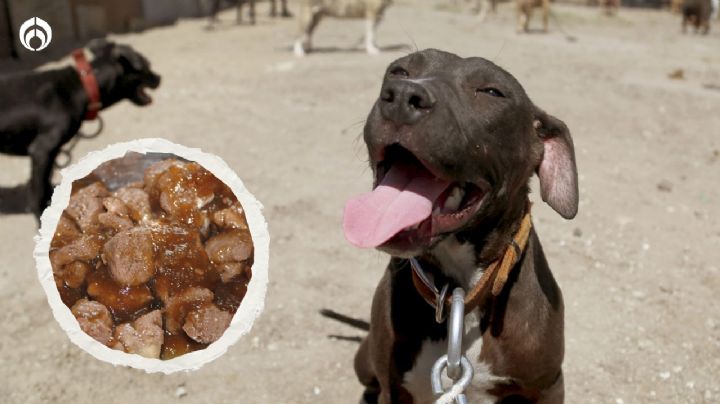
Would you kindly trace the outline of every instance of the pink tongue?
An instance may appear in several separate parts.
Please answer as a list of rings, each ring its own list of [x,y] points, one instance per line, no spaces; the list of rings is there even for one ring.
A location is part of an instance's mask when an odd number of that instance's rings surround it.
[[[363,248],[376,247],[382,244],[404,229],[419,223],[428,218],[431,214],[434,202],[450,184],[433,176],[429,171],[419,167],[395,164],[385,176],[380,184],[371,192],[363,194],[350,200],[346,205],[344,213],[343,227],[346,239],[353,245]]]

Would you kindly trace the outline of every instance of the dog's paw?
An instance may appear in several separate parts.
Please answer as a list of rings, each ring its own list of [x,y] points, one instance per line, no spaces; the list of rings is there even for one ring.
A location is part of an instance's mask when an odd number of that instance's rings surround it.
[[[367,46],[366,47],[366,52],[370,55],[379,55],[381,52],[379,48],[377,46],[373,45],[369,45]]]
[[[293,51],[296,57],[304,57],[306,54],[306,50],[304,46],[301,41],[296,41],[293,47]]]

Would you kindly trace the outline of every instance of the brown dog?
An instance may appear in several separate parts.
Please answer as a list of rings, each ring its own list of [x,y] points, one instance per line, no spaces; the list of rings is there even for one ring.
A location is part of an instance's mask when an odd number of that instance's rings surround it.
[[[542,8],[543,28],[543,32],[548,32],[549,17],[550,9],[550,0],[516,0],[517,20],[517,32],[529,32],[529,24],[534,8],[540,7]]]
[[[327,16],[339,18],[356,19],[366,19],[365,47],[368,54],[376,54],[380,52],[375,43],[375,30],[381,19],[386,8],[393,0],[302,0],[299,13],[300,35],[294,45],[294,52],[296,56],[304,56],[311,48],[311,41],[313,33],[322,18]]]
[[[710,26],[710,19],[713,11],[712,8],[711,0],[684,0],[682,7],[682,32],[686,33],[688,25],[693,25],[695,33],[708,34]]]
[[[616,15],[619,9],[620,5],[620,0],[601,0],[601,5],[606,15],[611,16]]]
[[[528,181],[533,173],[539,174],[542,199],[565,218],[575,217],[578,205],[577,176],[572,138],[564,123],[535,106],[513,76],[484,58],[466,58],[436,50],[423,50],[397,60],[388,67],[379,97],[371,111],[363,131],[375,180],[374,190],[347,203],[343,224],[347,240],[358,247],[375,247],[393,256],[374,295],[369,333],[361,345],[355,359],[356,374],[366,388],[363,399],[368,403],[430,403],[437,399],[430,390],[430,367],[447,349],[447,323],[435,321],[438,302],[419,281],[409,259],[415,259],[438,289],[461,287],[474,297],[466,306],[464,352],[476,371],[467,392],[468,403],[562,403],[564,395],[562,368],[563,350],[563,299],[548,266],[537,233],[531,228]]]

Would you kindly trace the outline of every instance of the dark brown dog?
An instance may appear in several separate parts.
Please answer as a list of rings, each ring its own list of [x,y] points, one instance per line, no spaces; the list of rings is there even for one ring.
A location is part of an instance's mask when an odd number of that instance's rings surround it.
[[[685,33],[688,25],[693,25],[695,33],[708,34],[710,26],[710,19],[712,12],[712,7],[711,0],[684,0],[682,7],[682,32]]]
[[[237,9],[236,14],[236,21],[238,24],[242,23],[242,10],[245,3],[249,3],[249,16],[251,25],[256,23],[256,15],[255,10],[256,0],[235,0]],[[210,5],[209,20],[210,28],[218,21],[217,15],[220,10],[222,0],[213,0]],[[281,0],[281,16],[287,18],[292,17],[292,16],[287,7],[287,0]],[[277,0],[270,0],[270,17],[277,17]]]
[[[429,403],[435,400],[430,388],[430,367],[447,349],[447,325],[435,321],[435,309],[423,299],[414,284],[408,258],[417,258],[439,287],[445,284],[471,291],[489,265],[505,253],[528,210],[529,179],[536,171],[540,179],[542,199],[565,218],[573,218],[577,212],[578,192],[573,142],[565,124],[534,105],[514,77],[485,58],[464,58],[437,50],[424,50],[399,59],[388,66],[380,96],[370,113],[363,133],[376,183],[373,191],[348,202],[343,223],[347,239],[358,247],[375,247],[392,255],[391,261],[374,295],[370,331],[356,355],[355,366],[360,381],[367,387],[363,399],[369,403]],[[468,402],[562,403],[564,395],[562,368],[564,346],[562,296],[546,262],[537,234],[532,230],[525,248],[500,293],[488,297],[465,317],[464,349],[476,372],[468,392]]]

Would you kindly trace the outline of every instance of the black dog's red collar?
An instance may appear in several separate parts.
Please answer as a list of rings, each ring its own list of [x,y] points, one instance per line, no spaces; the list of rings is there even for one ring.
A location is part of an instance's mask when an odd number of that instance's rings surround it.
[[[89,99],[88,104],[87,111],[84,118],[86,120],[93,120],[97,118],[99,110],[101,109],[102,105],[100,98],[100,92],[96,77],[95,76],[92,67],[85,57],[83,48],[74,50],[72,54],[75,63],[75,67],[79,75],[86,93]]]

